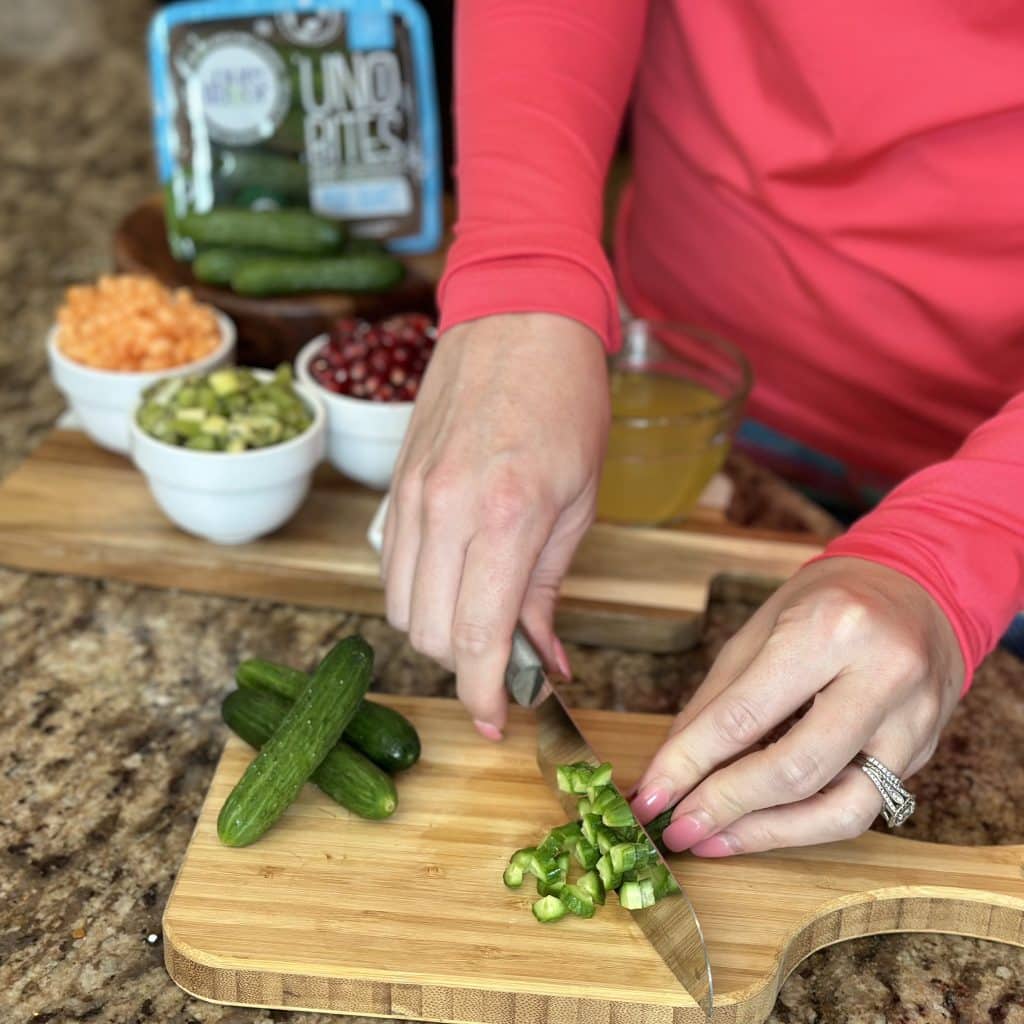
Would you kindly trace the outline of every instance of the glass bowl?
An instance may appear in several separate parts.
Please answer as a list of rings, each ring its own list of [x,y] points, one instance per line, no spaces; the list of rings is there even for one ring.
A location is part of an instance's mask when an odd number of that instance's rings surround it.
[[[663,525],[681,521],[692,510],[707,484],[722,467],[739,424],[752,381],[750,365],[736,345],[700,329],[678,324],[631,320],[624,325],[623,349],[609,360],[612,416],[596,511],[601,521],[633,525]]]

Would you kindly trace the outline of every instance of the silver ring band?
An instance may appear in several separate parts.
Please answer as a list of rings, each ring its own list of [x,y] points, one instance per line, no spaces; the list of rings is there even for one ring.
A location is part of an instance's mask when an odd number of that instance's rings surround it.
[[[881,813],[888,827],[893,829],[906,822],[914,812],[916,805],[915,797],[904,786],[900,778],[875,758],[859,752],[852,760],[868,777],[881,795],[883,803]]]

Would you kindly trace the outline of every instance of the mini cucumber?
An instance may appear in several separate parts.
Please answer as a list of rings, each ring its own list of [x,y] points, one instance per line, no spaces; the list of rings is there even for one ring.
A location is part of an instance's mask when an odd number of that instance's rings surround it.
[[[385,818],[394,813],[398,800],[396,788],[391,778],[364,756],[343,741],[339,741],[329,752],[309,779],[337,803],[361,817],[376,820]],[[233,731],[257,750],[267,743],[289,711],[292,703],[273,693],[239,689],[228,694],[222,703],[222,718]]]
[[[233,847],[246,846],[255,841],[271,827],[296,797],[301,788],[339,740],[365,693],[372,678],[373,651],[359,635],[340,640],[321,662],[277,729],[248,767],[224,804],[218,818],[218,836],[225,845]]]
[[[214,247],[200,252],[192,263],[192,272],[197,279],[205,283],[215,285],[230,285],[232,276],[244,262],[277,255],[270,249]]]
[[[219,246],[263,248],[277,252],[313,255],[327,253],[340,248],[345,238],[344,227],[338,222],[319,217],[305,210],[296,209],[259,211],[238,209],[217,209],[207,213],[189,213],[179,219],[179,231],[201,246]]]
[[[386,290],[399,282],[404,275],[404,266],[399,260],[385,254],[324,257],[313,260],[288,258],[258,259],[244,262],[231,277],[231,288],[240,294],[257,296],[321,291],[332,292],[373,292]]]
[[[254,186],[293,200],[308,199],[309,182],[306,167],[295,158],[252,150],[226,150],[221,152],[217,161],[216,173],[221,182],[235,188],[243,189]]]
[[[406,770],[418,761],[421,750],[419,737],[412,723],[397,711],[364,699],[346,728],[343,738],[378,766],[390,773]],[[308,681],[308,676],[301,671],[263,659],[251,658],[242,662],[236,669],[236,680],[240,688],[278,695],[289,701],[294,700]]]

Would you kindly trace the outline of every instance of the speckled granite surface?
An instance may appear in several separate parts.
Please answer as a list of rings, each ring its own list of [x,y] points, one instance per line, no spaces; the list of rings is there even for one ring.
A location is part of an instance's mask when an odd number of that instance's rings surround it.
[[[362,629],[378,650],[382,690],[449,694],[451,681],[380,622],[312,610],[0,570],[0,1024],[87,1021],[103,1024],[267,1024],[271,1021],[322,1023],[340,1018],[213,1006],[190,998],[171,983],[162,966],[160,916],[223,739],[216,708],[240,656],[304,651],[311,657],[343,631]],[[36,4],[0,4],[0,318],[0,475],[20,459],[56,416],[61,405],[45,374],[41,340],[64,286],[108,266],[110,229],[125,209],[152,189],[141,31],[151,6],[138,0],[42,0]],[[770,1020],[804,1024],[903,1022],[1024,1022],[1024,951],[980,941],[939,936],[889,936],[846,943],[813,955],[786,984]],[[1024,843],[1024,673],[1016,660],[998,652],[985,665],[929,768],[915,782],[922,806],[907,832],[935,842]],[[722,589],[712,607],[704,642],[691,653],[662,657],[574,649],[575,703],[670,711],[692,691],[719,647],[753,609],[752,595]],[[790,513],[752,503],[746,507],[759,523],[779,523]]]

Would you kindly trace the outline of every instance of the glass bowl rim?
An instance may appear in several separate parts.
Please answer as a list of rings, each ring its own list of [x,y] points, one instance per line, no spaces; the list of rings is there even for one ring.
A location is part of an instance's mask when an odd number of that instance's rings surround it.
[[[639,317],[630,317],[623,320],[624,331],[634,324],[642,324],[654,330],[671,330],[688,335],[699,341],[708,343],[728,358],[739,372],[739,381],[732,393],[723,398],[712,408],[675,416],[661,416],[611,415],[611,424],[633,428],[644,428],[686,423],[712,418],[729,418],[744,405],[750,394],[753,384],[753,370],[747,357],[740,347],[715,332],[680,321]],[[684,359],[662,342],[658,341],[669,357],[683,363]],[[609,371],[616,369],[615,362],[622,354],[621,349],[608,358]]]

